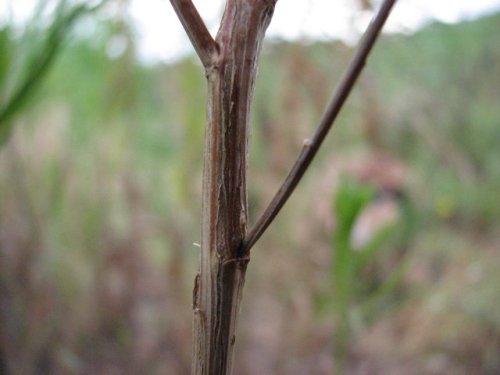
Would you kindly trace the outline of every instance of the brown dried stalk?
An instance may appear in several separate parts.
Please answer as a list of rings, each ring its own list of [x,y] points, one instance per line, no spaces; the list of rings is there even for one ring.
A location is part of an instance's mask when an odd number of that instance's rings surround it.
[[[264,35],[273,13],[276,0],[227,0],[219,31],[214,41],[190,0],[170,0],[177,13],[205,68],[208,85],[208,115],[205,139],[200,266],[193,292],[194,326],[193,360],[192,375],[229,375],[231,371],[236,324],[250,249],[264,232],[285,203],[307,169],[348,96],[385,21],[395,0],[385,0],[380,11],[366,33],[355,56],[325,113],[316,132],[311,140],[305,142],[304,147],[286,180],[251,232],[247,236],[247,186],[246,182],[249,120],[258,60]]]
[[[275,0],[228,0],[216,39],[212,39],[196,10],[190,0],[171,0],[205,68],[208,82],[208,117],[205,140],[200,268],[196,279],[193,294],[194,326],[193,362],[192,375],[223,375],[231,373],[233,348],[235,341],[235,329],[248,258],[248,252],[242,251],[240,246],[246,234],[248,209],[246,183],[248,134],[251,104],[261,43],[274,10]]]
[[[197,10],[191,0],[170,0],[173,7],[199,57],[205,67],[211,65],[214,60],[217,51],[216,44],[205,25]]]

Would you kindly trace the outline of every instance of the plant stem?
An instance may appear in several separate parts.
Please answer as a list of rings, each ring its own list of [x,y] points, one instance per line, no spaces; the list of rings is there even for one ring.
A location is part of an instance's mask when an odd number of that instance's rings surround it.
[[[171,3],[188,36],[203,64],[206,68],[212,63],[217,51],[217,47],[215,42],[207,29],[207,28],[191,0],[171,0]]]
[[[297,159],[285,180],[262,215],[245,238],[242,245],[242,251],[249,251],[266,230],[277,215],[295,189],[305,173],[335,121],[362,70],[380,32],[396,0],[385,0],[380,9],[368,28],[359,44],[358,48],[346,71],[340,81],[331,100],[328,105],[313,136],[310,140],[306,140],[302,149]]]
[[[275,1],[263,0],[228,0],[216,39],[217,54],[206,71],[208,83],[208,116],[205,140],[200,268],[196,279],[193,294],[194,325],[193,362],[192,375],[227,375],[231,374],[233,349],[235,342],[235,331],[249,255],[247,251],[241,251],[241,243],[246,234],[248,210],[246,180],[250,112],[259,55],[264,34],[273,13]]]
[[[170,0],[173,5],[205,68],[208,82],[208,118],[205,139],[200,267],[193,292],[194,327],[193,360],[192,375],[231,375],[236,324],[250,249],[264,232],[285,203],[306,171],[337,116],[360,73],[378,35],[396,0],[386,0],[363,38],[351,64],[342,79],[311,141],[306,141],[303,149],[284,183],[251,232],[247,236],[247,190],[246,179],[249,120],[258,60],[264,35],[273,13],[276,0],[228,0],[217,37],[214,42],[191,0]]]

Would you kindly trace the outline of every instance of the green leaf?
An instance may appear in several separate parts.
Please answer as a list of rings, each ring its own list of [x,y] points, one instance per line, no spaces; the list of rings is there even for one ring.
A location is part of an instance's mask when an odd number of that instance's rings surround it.
[[[15,114],[19,112],[47,75],[55,60],[62,48],[62,44],[69,33],[70,28],[84,15],[94,11],[104,4],[106,0],[92,7],[82,4],[74,6],[68,10],[66,8],[66,1],[61,1],[56,9],[54,20],[47,31],[45,39],[42,43],[42,47],[38,49],[34,47],[35,51],[30,50],[30,55],[24,63],[26,68],[18,84],[14,90],[12,95],[0,106],[0,147],[6,142],[12,130],[13,125],[12,120]],[[39,3],[34,18],[35,21],[40,15],[43,9],[43,3]],[[28,43],[31,41],[21,38],[22,42]]]
[[[4,90],[3,92],[5,81],[7,76],[8,68],[10,64],[11,45],[10,36],[11,32],[9,27],[5,26],[4,28],[0,30],[0,106],[3,101]]]

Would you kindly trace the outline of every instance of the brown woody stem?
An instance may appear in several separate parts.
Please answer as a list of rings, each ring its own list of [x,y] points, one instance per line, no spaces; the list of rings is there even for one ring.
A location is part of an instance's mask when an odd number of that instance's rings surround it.
[[[192,375],[227,375],[231,374],[233,348],[235,343],[235,328],[241,300],[247,264],[249,260],[248,251],[241,251],[240,245],[246,234],[248,213],[246,178],[250,111],[259,56],[264,35],[273,13],[275,0],[228,0],[216,39],[219,50],[206,71],[208,83],[208,115],[205,139],[200,267],[195,283],[193,295],[194,325],[193,364]]]
[[[250,250],[279,212],[301,179],[330,129],[360,73],[379,33],[396,0],[386,0],[366,32],[352,61],[340,82],[328,106],[313,137],[304,143],[304,147],[285,181],[251,232],[247,234],[247,214],[248,210],[246,180],[249,122],[258,59],[264,34],[272,16],[276,0],[227,0],[223,18],[215,42],[210,35],[197,11],[190,0],[170,0],[189,36],[205,68],[208,82],[208,115],[205,139],[201,248],[199,273],[196,277],[193,295],[194,326],[193,360],[192,375],[230,375],[237,320]]]

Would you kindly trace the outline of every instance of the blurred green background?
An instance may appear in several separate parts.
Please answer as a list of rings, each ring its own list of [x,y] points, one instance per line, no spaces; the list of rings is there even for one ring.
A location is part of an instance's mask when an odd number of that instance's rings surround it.
[[[413,34],[384,36],[326,144],[288,205],[252,253],[241,314],[234,375],[289,374],[500,374],[500,349],[500,193],[500,13],[453,25],[433,23]],[[25,28],[6,22],[0,25],[0,300],[0,374],[188,374],[190,369],[191,291],[197,265],[201,202],[201,183],[206,96],[203,71],[194,56],[169,64],[140,62],[136,56],[136,35],[124,11],[119,7],[105,17],[99,10],[65,4],[50,14],[36,14]],[[255,96],[249,174],[249,199],[251,222],[265,208],[315,124],[353,50],[340,42],[293,43],[271,40],[264,47]]]

